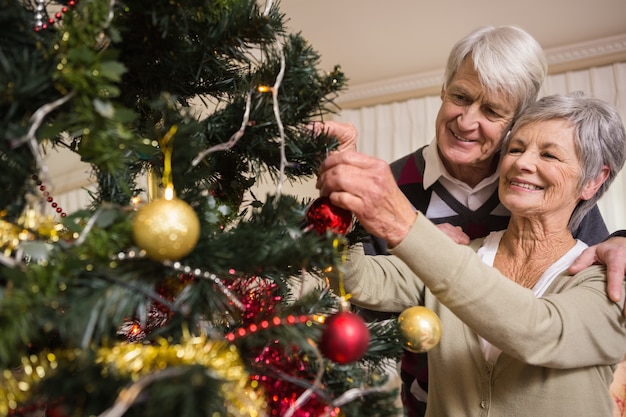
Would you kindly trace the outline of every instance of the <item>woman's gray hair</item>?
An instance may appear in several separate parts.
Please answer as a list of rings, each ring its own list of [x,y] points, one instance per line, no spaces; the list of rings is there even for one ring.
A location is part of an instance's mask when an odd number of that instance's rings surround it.
[[[581,177],[579,183],[579,191],[589,181],[596,178],[601,172],[604,166],[608,167],[610,171],[606,180],[600,187],[593,197],[588,200],[580,200],[573,212],[569,222],[569,229],[574,233],[589,210],[593,207],[608,188],[618,173],[623,167],[626,156],[626,134],[623,122],[617,110],[611,105],[604,101],[590,97],[580,92],[574,92],[567,95],[553,95],[547,96],[528,106],[515,122],[508,137],[504,141],[502,149],[507,149],[510,139],[520,127],[538,122],[559,119],[566,120],[571,123],[574,129],[574,142],[581,165]]]
[[[443,88],[446,89],[466,59],[471,58],[482,85],[491,93],[503,93],[516,104],[516,116],[528,105],[536,101],[540,89],[547,74],[547,59],[543,50],[539,44],[530,34],[516,26],[502,26],[496,27],[489,26],[478,28],[455,44],[450,53],[445,70]]]

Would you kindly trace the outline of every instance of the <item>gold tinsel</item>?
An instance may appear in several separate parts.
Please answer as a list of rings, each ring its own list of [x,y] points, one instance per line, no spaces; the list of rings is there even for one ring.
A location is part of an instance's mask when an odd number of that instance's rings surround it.
[[[154,372],[173,366],[182,365],[201,365],[215,373],[216,377],[227,381],[221,385],[221,394],[225,400],[228,411],[228,416],[255,417],[265,416],[266,403],[263,395],[251,387],[249,377],[245,370],[244,365],[235,346],[225,341],[209,341],[204,337],[189,338],[179,345],[170,345],[165,341],[161,341],[159,345],[121,344],[109,349],[100,349],[97,361],[118,375],[128,375],[135,380]]]
[[[225,341],[210,341],[203,337],[193,337],[185,340],[182,344],[172,345],[163,340],[157,345],[129,344],[125,343],[116,345],[111,348],[98,349],[96,362],[101,365],[104,376],[111,374],[127,376],[136,381],[151,374],[155,375],[169,367],[189,365],[202,365],[217,378],[223,380],[220,392],[225,401],[228,416],[239,417],[265,417],[267,405],[263,393],[251,386],[251,382],[236,347]],[[19,406],[33,400],[30,394],[31,388],[64,362],[59,356],[72,360],[76,358],[78,351],[55,353],[44,353],[23,357],[21,368],[13,370],[4,370],[0,379],[0,415],[5,415]],[[121,391],[118,401],[124,402],[131,388]]]
[[[8,415],[9,410],[13,410],[27,401],[32,401],[30,391],[32,387],[47,376],[50,372],[58,366],[57,357],[52,353],[41,353],[37,355],[32,355],[22,358],[20,366],[11,370],[7,369],[3,370],[0,380],[0,415]]]
[[[5,220],[6,212],[0,210],[0,253],[6,257],[11,257],[18,253],[20,248],[27,242],[39,240],[43,242],[57,242],[61,237],[70,238],[64,231],[63,225],[50,216],[44,215],[38,212],[33,206],[29,205],[24,210],[15,224]]]
[[[27,231],[22,235],[23,229],[9,222],[0,219],[0,249],[4,255],[8,257],[11,256],[18,246],[21,240],[29,239],[30,235]]]

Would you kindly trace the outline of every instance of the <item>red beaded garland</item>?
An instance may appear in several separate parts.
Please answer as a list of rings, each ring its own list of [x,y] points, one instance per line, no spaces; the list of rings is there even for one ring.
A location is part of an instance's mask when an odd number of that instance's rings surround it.
[[[55,202],[53,198],[46,189],[46,187],[43,183],[38,177],[37,175],[32,175],[32,180],[38,185],[40,190],[48,203],[50,203],[51,207],[55,209],[55,212],[61,215],[61,217],[65,217],[67,215],[59,205]]]
[[[294,325],[298,323],[303,324],[313,319],[306,315],[295,316],[289,315],[284,320],[275,315],[271,320],[271,322],[266,320],[261,321],[258,325],[254,323],[250,324],[247,328],[242,327],[233,332],[226,334],[225,337],[228,341],[232,342],[238,338],[244,337],[249,333],[254,333],[261,329],[268,329],[271,325],[278,326],[285,324],[290,325]]]
[[[36,15],[35,22],[34,30],[38,32],[39,31],[47,29],[56,23],[62,21],[63,15],[69,11],[69,9],[75,6],[78,0],[70,0],[67,4],[67,6],[63,6],[60,11],[55,13],[53,17],[48,17],[47,21],[43,21],[41,11],[38,10]],[[44,7],[43,2],[38,6],[43,9]]]

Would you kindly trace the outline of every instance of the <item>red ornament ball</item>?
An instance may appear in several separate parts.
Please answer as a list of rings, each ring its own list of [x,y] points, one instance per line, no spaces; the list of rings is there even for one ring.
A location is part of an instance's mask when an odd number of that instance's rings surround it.
[[[331,316],[326,319],[325,326],[319,342],[319,349],[325,357],[339,364],[345,364],[359,360],[364,355],[367,350],[370,338],[368,329],[363,319],[359,316],[350,312],[344,311]]]
[[[337,234],[344,234],[348,232],[352,226],[352,214],[350,211],[337,206],[331,203],[328,197],[320,197],[312,202],[308,208],[306,214],[307,224],[314,228],[319,235],[324,235],[328,229]]]

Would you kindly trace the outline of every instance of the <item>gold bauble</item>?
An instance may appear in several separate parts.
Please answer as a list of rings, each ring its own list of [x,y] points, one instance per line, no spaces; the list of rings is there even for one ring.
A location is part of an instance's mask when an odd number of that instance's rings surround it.
[[[178,260],[190,253],[194,248],[198,240],[200,232],[200,223],[194,210],[183,200],[174,197],[170,199],[160,198],[149,203],[138,210],[133,226],[133,235],[135,243],[146,252],[150,258],[161,261],[168,260]]]
[[[425,307],[419,306],[414,306],[403,311],[398,318],[398,324],[399,330],[403,338],[402,342],[405,349],[415,353],[421,353],[429,351],[439,343],[441,336],[441,323],[439,317],[431,310]]]

